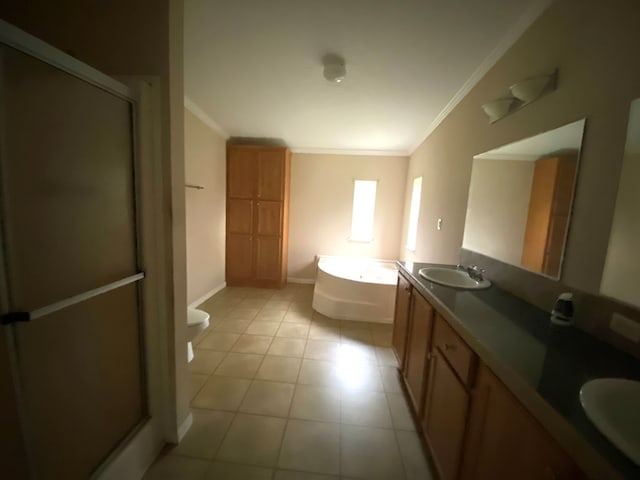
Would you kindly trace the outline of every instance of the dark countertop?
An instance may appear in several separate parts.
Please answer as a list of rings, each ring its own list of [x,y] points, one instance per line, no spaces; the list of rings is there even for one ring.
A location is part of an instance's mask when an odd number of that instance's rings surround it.
[[[549,313],[541,310],[494,286],[484,290],[464,290],[438,285],[420,277],[417,272],[422,268],[437,265],[424,263],[398,262],[399,269],[418,291],[423,294],[478,355],[481,359],[543,425],[583,469],[592,478],[612,478],[611,466],[624,478],[640,479],[640,469],[601,434],[585,415],[579,400],[579,390],[587,380],[604,377],[620,377],[640,380],[640,360],[619,350],[575,328],[554,326],[549,322]]]

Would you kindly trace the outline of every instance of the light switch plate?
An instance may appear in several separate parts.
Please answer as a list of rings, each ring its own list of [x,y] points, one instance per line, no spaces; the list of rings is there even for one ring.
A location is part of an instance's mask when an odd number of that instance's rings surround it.
[[[638,342],[640,339],[640,323],[637,322],[622,315],[617,313],[613,313],[611,318],[610,329],[615,332],[633,342]]]

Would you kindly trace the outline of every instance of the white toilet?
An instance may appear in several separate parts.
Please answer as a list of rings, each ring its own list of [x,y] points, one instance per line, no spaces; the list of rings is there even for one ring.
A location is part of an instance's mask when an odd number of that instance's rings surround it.
[[[188,335],[188,362],[192,361],[194,357],[192,341],[197,335],[209,326],[209,320],[210,316],[207,312],[193,308],[188,308],[187,313]]]

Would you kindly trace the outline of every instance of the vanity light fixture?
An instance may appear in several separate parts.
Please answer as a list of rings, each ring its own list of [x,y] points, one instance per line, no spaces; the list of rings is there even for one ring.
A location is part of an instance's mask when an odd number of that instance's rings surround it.
[[[509,88],[510,95],[482,104],[482,108],[489,118],[490,122],[493,123],[500,119],[545,95],[555,90],[557,85],[558,70],[556,69],[553,73],[531,77],[516,83]]]
[[[531,102],[541,97],[545,93],[555,90],[557,75],[557,70],[552,73],[553,74],[535,76],[519,82],[511,86],[510,89],[512,95],[526,104]]]
[[[507,115],[510,111],[512,107],[517,100],[513,97],[506,97],[504,98],[500,98],[484,104],[483,103],[482,108],[489,118],[491,123],[492,123]]]

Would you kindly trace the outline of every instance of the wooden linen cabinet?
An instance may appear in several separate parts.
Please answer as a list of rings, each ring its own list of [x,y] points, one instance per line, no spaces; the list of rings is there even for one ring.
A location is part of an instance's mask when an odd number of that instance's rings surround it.
[[[281,288],[286,283],[290,178],[290,152],[288,148],[248,145],[227,145],[227,210],[226,233],[226,281],[228,286],[251,286],[267,288]]]

